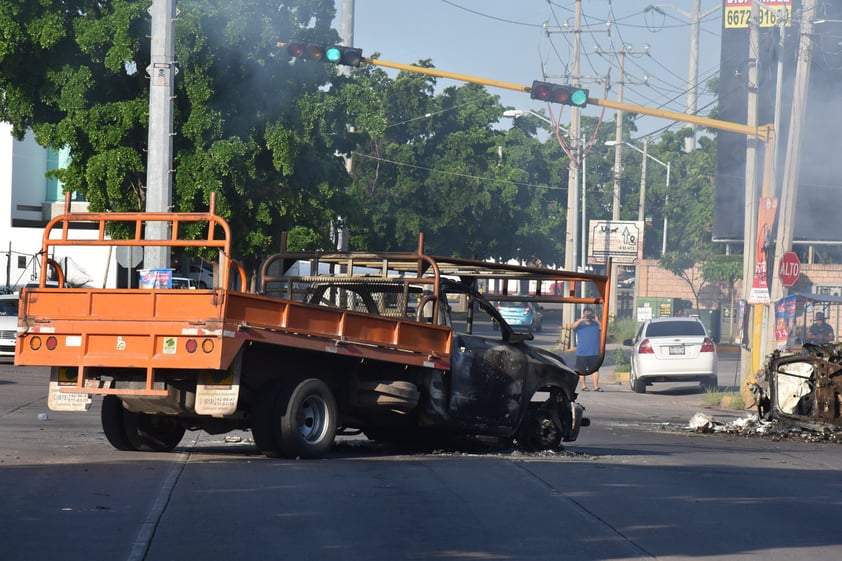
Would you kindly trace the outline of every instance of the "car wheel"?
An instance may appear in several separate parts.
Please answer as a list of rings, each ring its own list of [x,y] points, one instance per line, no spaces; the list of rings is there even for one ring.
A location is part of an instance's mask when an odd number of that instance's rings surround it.
[[[711,376],[700,382],[705,391],[714,392],[718,390],[718,380],[717,376]]]
[[[633,368],[630,371],[629,381],[631,390],[635,393],[639,393],[641,394],[646,392],[646,383],[640,380],[637,376]]]

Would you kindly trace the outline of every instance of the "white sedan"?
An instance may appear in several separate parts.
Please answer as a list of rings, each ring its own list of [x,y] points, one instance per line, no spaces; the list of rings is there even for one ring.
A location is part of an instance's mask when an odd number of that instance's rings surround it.
[[[16,339],[19,302],[20,295],[16,294],[0,294],[0,359],[8,361],[14,361]]]
[[[718,387],[717,375],[718,361],[715,343],[708,335],[702,322],[693,317],[665,317],[645,321],[639,330],[634,340],[625,340],[624,344],[633,346],[629,381],[632,390],[637,393],[645,393],[647,386],[655,382],[679,382],[692,381],[699,382],[707,389],[714,389]]]

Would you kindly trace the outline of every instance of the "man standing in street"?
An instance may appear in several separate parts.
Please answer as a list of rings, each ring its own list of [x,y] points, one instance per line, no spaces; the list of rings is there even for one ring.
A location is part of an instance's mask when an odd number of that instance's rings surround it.
[[[581,318],[575,321],[571,326],[572,331],[576,334],[576,370],[580,372],[587,372],[593,370],[593,390],[599,392],[603,391],[599,384],[599,371],[594,369],[598,363],[600,356],[600,340],[601,326],[594,313],[593,308],[585,307]],[[582,391],[589,391],[586,376],[580,376],[582,380]]]

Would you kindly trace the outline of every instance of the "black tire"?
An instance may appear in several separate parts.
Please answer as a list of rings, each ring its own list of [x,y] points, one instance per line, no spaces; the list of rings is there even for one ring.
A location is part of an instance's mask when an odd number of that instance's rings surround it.
[[[124,451],[146,451],[165,452],[174,449],[184,436],[185,428],[179,424],[175,417],[163,415],[154,415],[131,412],[125,409],[121,400],[116,395],[106,395],[103,401],[101,412],[101,420],[104,433],[108,441],[114,448]]]
[[[101,420],[104,434],[111,445],[118,450],[127,451],[146,451],[165,452],[174,449],[179,443],[187,430],[179,424],[176,417],[164,415],[154,415],[132,412],[125,409],[121,400],[116,395],[106,395],[103,401],[101,412]]]
[[[130,415],[129,419],[133,419],[133,423],[127,423],[127,433],[130,440],[134,440],[135,434],[138,439],[137,449],[146,451],[167,452],[175,449],[182,439],[186,431],[185,427],[180,424],[177,417],[169,415],[157,415],[126,412]],[[134,424],[136,432],[128,430]]]
[[[281,456],[281,449],[279,441],[276,437],[276,422],[275,405],[280,392],[277,386],[267,385],[261,388],[253,406],[251,428],[252,436],[256,446],[261,453],[269,457],[277,458]]]
[[[705,391],[714,392],[718,390],[718,376],[711,376],[706,379],[701,381],[701,384]]]
[[[633,368],[630,370],[629,381],[630,387],[633,392],[636,393],[642,394],[646,392],[646,386],[645,382],[639,379],[636,375]]]
[[[551,413],[543,409],[531,409],[527,413],[520,426],[517,433],[517,439],[519,448],[533,451],[554,449],[558,447],[562,439],[562,431],[554,424]]]
[[[283,392],[276,404],[276,413],[277,417],[276,432],[282,455],[289,458],[302,458],[311,459],[323,457],[330,449],[336,434],[337,422],[337,407],[335,399],[329,387],[321,380],[312,378],[301,381],[289,393]]]
[[[104,434],[109,443],[115,448],[122,451],[135,451],[137,449],[129,439],[126,432],[125,417],[126,412],[120,399],[114,395],[106,395],[103,400],[101,411],[101,422]]]

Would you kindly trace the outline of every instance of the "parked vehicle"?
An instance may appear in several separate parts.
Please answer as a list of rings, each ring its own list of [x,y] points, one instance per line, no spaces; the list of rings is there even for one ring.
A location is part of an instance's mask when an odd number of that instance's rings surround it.
[[[192,279],[196,282],[198,288],[205,289],[214,287],[214,279],[213,270],[210,266],[203,262],[190,264],[189,269],[188,277]]]
[[[532,334],[516,332],[477,288],[489,281],[527,280],[535,286],[557,281],[589,284],[588,297],[529,294],[516,297],[548,302],[600,305],[605,311],[608,277],[424,254],[421,235],[417,251],[337,253],[283,251],[264,260],[257,294],[229,288],[247,286],[245,270],[232,259],[228,224],[214,212],[214,196],[209,213],[178,213],[171,223],[171,246],[220,252],[220,276],[215,290],[64,288],[41,286],[22,291],[16,364],[51,367],[48,404],[53,411],[87,411],[95,397],[102,396],[101,421],[106,438],[116,449],[167,451],[177,446],[186,430],[204,430],[213,434],[249,429],[259,450],[270,456],[316,458],[325,455],[337,434],[364,432],[370,439],[435,442],[468,438],[487,438],[528,449],[548,449],[576,439],[581,427],[589,425],[582,406],[576,402],[579,374],[554,353],[529,346]],[[52,267],[62,281],[61,265],[47,258],[55,249],[107,245],[108,240],[69,240],[67,223],[91,222],[94,231],[109,231],[108,221],[135,222],[133,244],[143,247],[155,243],[138,237],[149,216],[144,213],[68,213],[50,220],[43,235],[42,270]],[[186,240],[178,231],[198,221],[200,229],[225,236]],[[475,335],[475,327],[497,321],[501,332],[490,337]],[[311,262],[307,276],[289,273],[295,263]]]
[[[16,337],[18,324],[19,294],[0,294],[0,359],[7,361],[13,360],[15,353]]]
[[[718,361],[715,343],[708,335],[704,326],[699,319],[691,317],[664,317],[645,321],[634,339],[625,339],[624,344],[632,347],[630,376],[629,380],[631,389],[637,393],[644,393],[648,385],[657,382],[679,382],[696,381],[701,383],[705,388],[714,389],[718,387],[717,371]]]
[[[200,288],[197,281],[191,278],[181,277],[171,277],[171,287],[175,289],[195,289]]]
[[[526,329],[529,333],[536,332],[541,332],[543,323],[543,309],[541,305],[535,302],[517,301],[498,301],[495,305],[501,316],[506,320],[508,324],[514,328]]]

